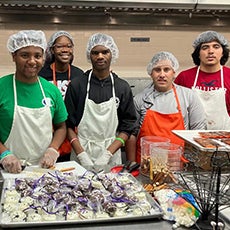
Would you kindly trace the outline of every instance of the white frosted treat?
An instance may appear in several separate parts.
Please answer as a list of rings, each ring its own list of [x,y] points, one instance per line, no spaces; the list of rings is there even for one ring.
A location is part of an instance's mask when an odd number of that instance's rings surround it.
[[[127,206],[127,204],[123,202],[118,202],[120,203],[116,203],[116,206],[119,208],[123,208]]]
[[[142,202],[138,204],[141,209],[146,212],[149,212],[151,208],[151,207],[150,203],[145,200],[142,201]]]
[[[28,208],[30,206],[26,203],[22,202],[20,203],[18,203],[18,205],[17,209],[21,211],[22,211]]]
[[[15,198],[13,199],[17,199],[20,198],[20,194],[15,190],[5,190],[5,197],[10,197],[11,196]]]
[[[115,213],[114,212],[114,217],[122,217],[127,216],[127,212],[125,211],[123,210],[125,209],[117,209]]]
[[[132,182],[129,177],[128,174],[122,174],[122,175],[118,177],[119,182],[124,183],[128,183]]]
[[[24,203],[28,205],[28,206],[33,204],[34,200],[34,199],[28,196],[26,197],[21,198],[21,203]]]
[[[92,180],[91,183],[92,187],[99,189],[104,189],[104,188],[101,182],[100,181]]]
[[[15,197],[11,195],[10,196],[6,195],[8,196],[5,196],[4,203],[18,203],[18,201],[19,197],[15,196]]]
[[[18,203],[14,203],[8,202],[10,203],[5,203],[4,206],[4,210],[5,212],[10,213],[15,210],[17,210],[18,206]]]
[[[135,193],[135,197],[138,198],[139,201],[146,200],[146,196],[145,192],[137,192],[139,193]]]
[[[27,216],[27,221],[30,222],[38,222],[42,220],[42,216],[40,214],[36,213],[29,213],[28,218]]]
[[[108,214],[109,213],[103,212],[97,212],[95,217],[98,218],[107,218],[105,219],[110,218]]]
[[[143,212],[141,208],[136,208],[134,209],[133,210],[132,215],[142,216],[143,214]]]
[[[23,221],[26,217],[25,213],[22,211],[15,211],[11,213],[10,212],[11,220],[14,222],[23,222]]]
[[[79,218],[80,220],[79,215],[77,211],[69,211],[67,214],[67,220],[79,220]]]
[[[56,219],[57,219],[55,214],[49,214],[44,212],[42,216],[42,220],[47,221],[56,221]]]

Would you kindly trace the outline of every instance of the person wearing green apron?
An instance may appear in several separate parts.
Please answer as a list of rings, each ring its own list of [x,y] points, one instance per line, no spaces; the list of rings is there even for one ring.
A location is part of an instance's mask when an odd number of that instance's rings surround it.
[[[43,65],[44,57],[44,51],[46,47],[46,40],[43,32],[35,30],[23,30],[11,36],[8,40],[7,46],[12,55],[13,60],[16,66],[15,74],[11,74],[0,78],[0,157],[1,163],[5,170],[11,173],[18,173],[22,171],[21,162],[22,160],[35,165],[39,164],[41,167],[48,168],[54,165],[59,155],[58,149],[64,140],[66,135],[66,128],[65,121],[67,117],[67,113],[65,107],[62,97],[59,91],[55,86],[44,79],[38,77],[38,73]]]
[[[70,157],[84,166],[107,165],[113,166],[121,163],[121,153],[120,149],[125,143],[134,128],[136,118],[132,92],[128,83],[124,80],[118,77],[115,73],[111,71],[110,65],[118,58],[118,49],[112,37],[105,34],[98,33],[91,36],[87,45],[87,57],[92,65],[92,69],[87,71],[83,76],[73,79],[69,85],[66,93],[65,102],[68,113],[67,125],[68,129],[68,136],[73,149]]]

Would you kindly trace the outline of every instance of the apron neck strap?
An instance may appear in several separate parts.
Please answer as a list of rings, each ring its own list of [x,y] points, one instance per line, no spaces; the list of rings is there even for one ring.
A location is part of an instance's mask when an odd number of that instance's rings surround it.
[[[53,77],[53,84],[57,86],[56,73],[56,66],[55,62],[51,64],[52,73]],[[71,76],[70,71],[70,64],[68,64],[68,84],[70,81],[70,74]]]
[[[224,78],[223,71],[223,67],[222,65],[220,70],[221,74],[221,87],[224,88]]]
[[[172,88],[174,92],[175,97],[177,105],[178,110],[181,114],[181,108],[178,96],[176,90],[175,86],[173,84]]]
[[[193,86],[195,89],[195,87],[197,83],[198,78],[200,70],[200,66],[198,66],[196,73],[196,74]]]
[[[86,98],[88,99],[89,96],[90,82],[92,74],[92,69],[89,74],[87,86],[87,93]],[[115,94],[114,81],[113,75],[110,71],[110,76],[112,84],[112,90],[113,98],[115,98]]]
[[[14,74],[13,79],[13,84],[14,96],[15,106],[18,104],[17,99],[17,94],[16,83],[16,79]],[[37,79],[37,80],[39,84],[39,86],[41,90],[43,97],[44,101],[46,98],[46,97],[42,86],[40,80],[38,76]]]
[[[221,82],[221,87],[224,88],[224,79],[223,72],[223,68],[222,64],[220,68]],[[198,78],[200,70],[200,66],[198,66],[195,78],[193,86],[194,89],[197,83]]]

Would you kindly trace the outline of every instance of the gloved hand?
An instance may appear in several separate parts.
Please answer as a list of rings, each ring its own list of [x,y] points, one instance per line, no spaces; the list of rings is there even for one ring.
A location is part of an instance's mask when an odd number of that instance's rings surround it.
[[[88,154],[84,151],[82,152],[77,155],[77,158],[82,166],[93,166],[93,163]]]
[[[19,159],[13,154],[10,154],[6,156],[1,160],[2,167],[3,165],[4,170],[10,173],[20,173],[22,170],[21,163]]]
[[[39,164],[40,164],[42,168],[49,168],[53,166],[56,162],[58,157],[59,157],[59,152],[55,149],[51,147],[47,148],[47,149],[44,154],[40,160]]]
[[[108,164],[112,156],[113,156],[109,150],[105,150],[101,156],[96,159],[95,164],[96,165],[104,165]]]

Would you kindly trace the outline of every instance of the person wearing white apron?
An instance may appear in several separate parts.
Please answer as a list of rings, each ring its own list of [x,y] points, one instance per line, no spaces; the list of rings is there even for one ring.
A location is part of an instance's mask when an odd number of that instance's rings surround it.
[[[43,89],[40,82],[38,77],[38,81],[43,97],[44,103],[44,107],[31,109],[26,107],[19,106],[17,102],[17,92],[16,88],[15,77],[13,83],[14,93],[14,117],[12,126],[10,134],[4,145],[8,148],[13,152],[15,156],[22,160],[26,160],[28,162],[32,164],[38,164],[41,157],[51,142],[52,138],[52,119],[50,111],[50,107],[48,99],[46,99]],[[33,131],[36,130],[36,132]]]
[[[61,30],[52,34],[48,42],[47,41],[47,46],[44,66],[41,70],[38,75],[44,78],[58,87],[62,95],[64,100],[67,88],[71,79],[83,74],[83,70],[72,64],[74,57],[73,52],[74,54],[74,40],[72,36],[66,31]],[[57,162],[69,161],[70,159],[71,146],[67,137],[61,146],[60,145],[59,151],[60,155]]]
[[[197,80],[199,75],[200,67],[201,66],[199,66],[196,74],[194,84],[192,88],[197,94],[199,98],[203,105],[205,111],[207,122],[207,129],[210,130],[226,130],[230,129],[230,118],[227,111],[226,104],[225,96],[226,92],[225,91],[224,84],[223,67],[221,66],[220,72],[221,84],[221,88],[215,90],[207,91],[201,90],[198,88],[196,88]]]
[[[125,143],[131,133],[135,123],[136,118],[132,92],[130,86],[126,81],[120,78],[110,70],[110,65],[118,56],[118,49],[112,37],[105,34],[97,33],[90,37],[87,46],[87,57],[92,65],[92,70],[86,71],[84,75],[74,79],[69,84],[65,98],[65,102],[68,113],[67,125],[68,129],[68,137],[73,148],[70,159],[74,159],[84,166],[112,166],[121,164],[121,148]]]
[[[43,79],[39,79],[37,75],[43,64],[43,56],[46,44],[45,34],[41,31],[31,30],[24,30],[10,36],[8,40],[7,47],[12,54],[13,60],[16,64],[16,68],[15,75],[11,74],[1,78],[0,100],[0,112],[3,116],[0,116],[0,162],[5,170],[11,173],[20,173],[22,169],[21,162],[26,162],[30,164],[38,164],[42,167],[48,168],[54,165],[59,155],[57,150],[64,140],[66,133],[66,127],[65,122],[67,114],[63,100],[59,91],[54,85]]]
[[[112,81],[112,89],[113,97],[108,101],[98,104],[93,101],[89,99],[90,81],[92,73],[91,70],[89,77],[87,87],[87,94],[86,96],[84,113],[80,123],[78,126],[78,137],[81,144],[85,151],[90,154],[90,158],[93,164],[103,164],[99,159],[107,152],[107,148],[113,143],[116,137],[115,136],[118,124],[116,101],[113,76],[110,72],[110,76]],[[109,161],[110,165],[121,164],[121,152],[119,148],[113,155]],[[81,163],[73,151],[71,155],[71,160],[75,160]]]
[[[202,103],[205,110],[207,122],[207,130],[230,130],[230,67],[224,66],[227,61],[229,57],[229,53],[228,42],[223,36],[215,31],[205,31],[196,38],[193,43],[194,50],[192,54],[193,62],[197,66],[180,72],[176,78],[174,83],[187,87],[192,88],[196,93],[200,99]]]

